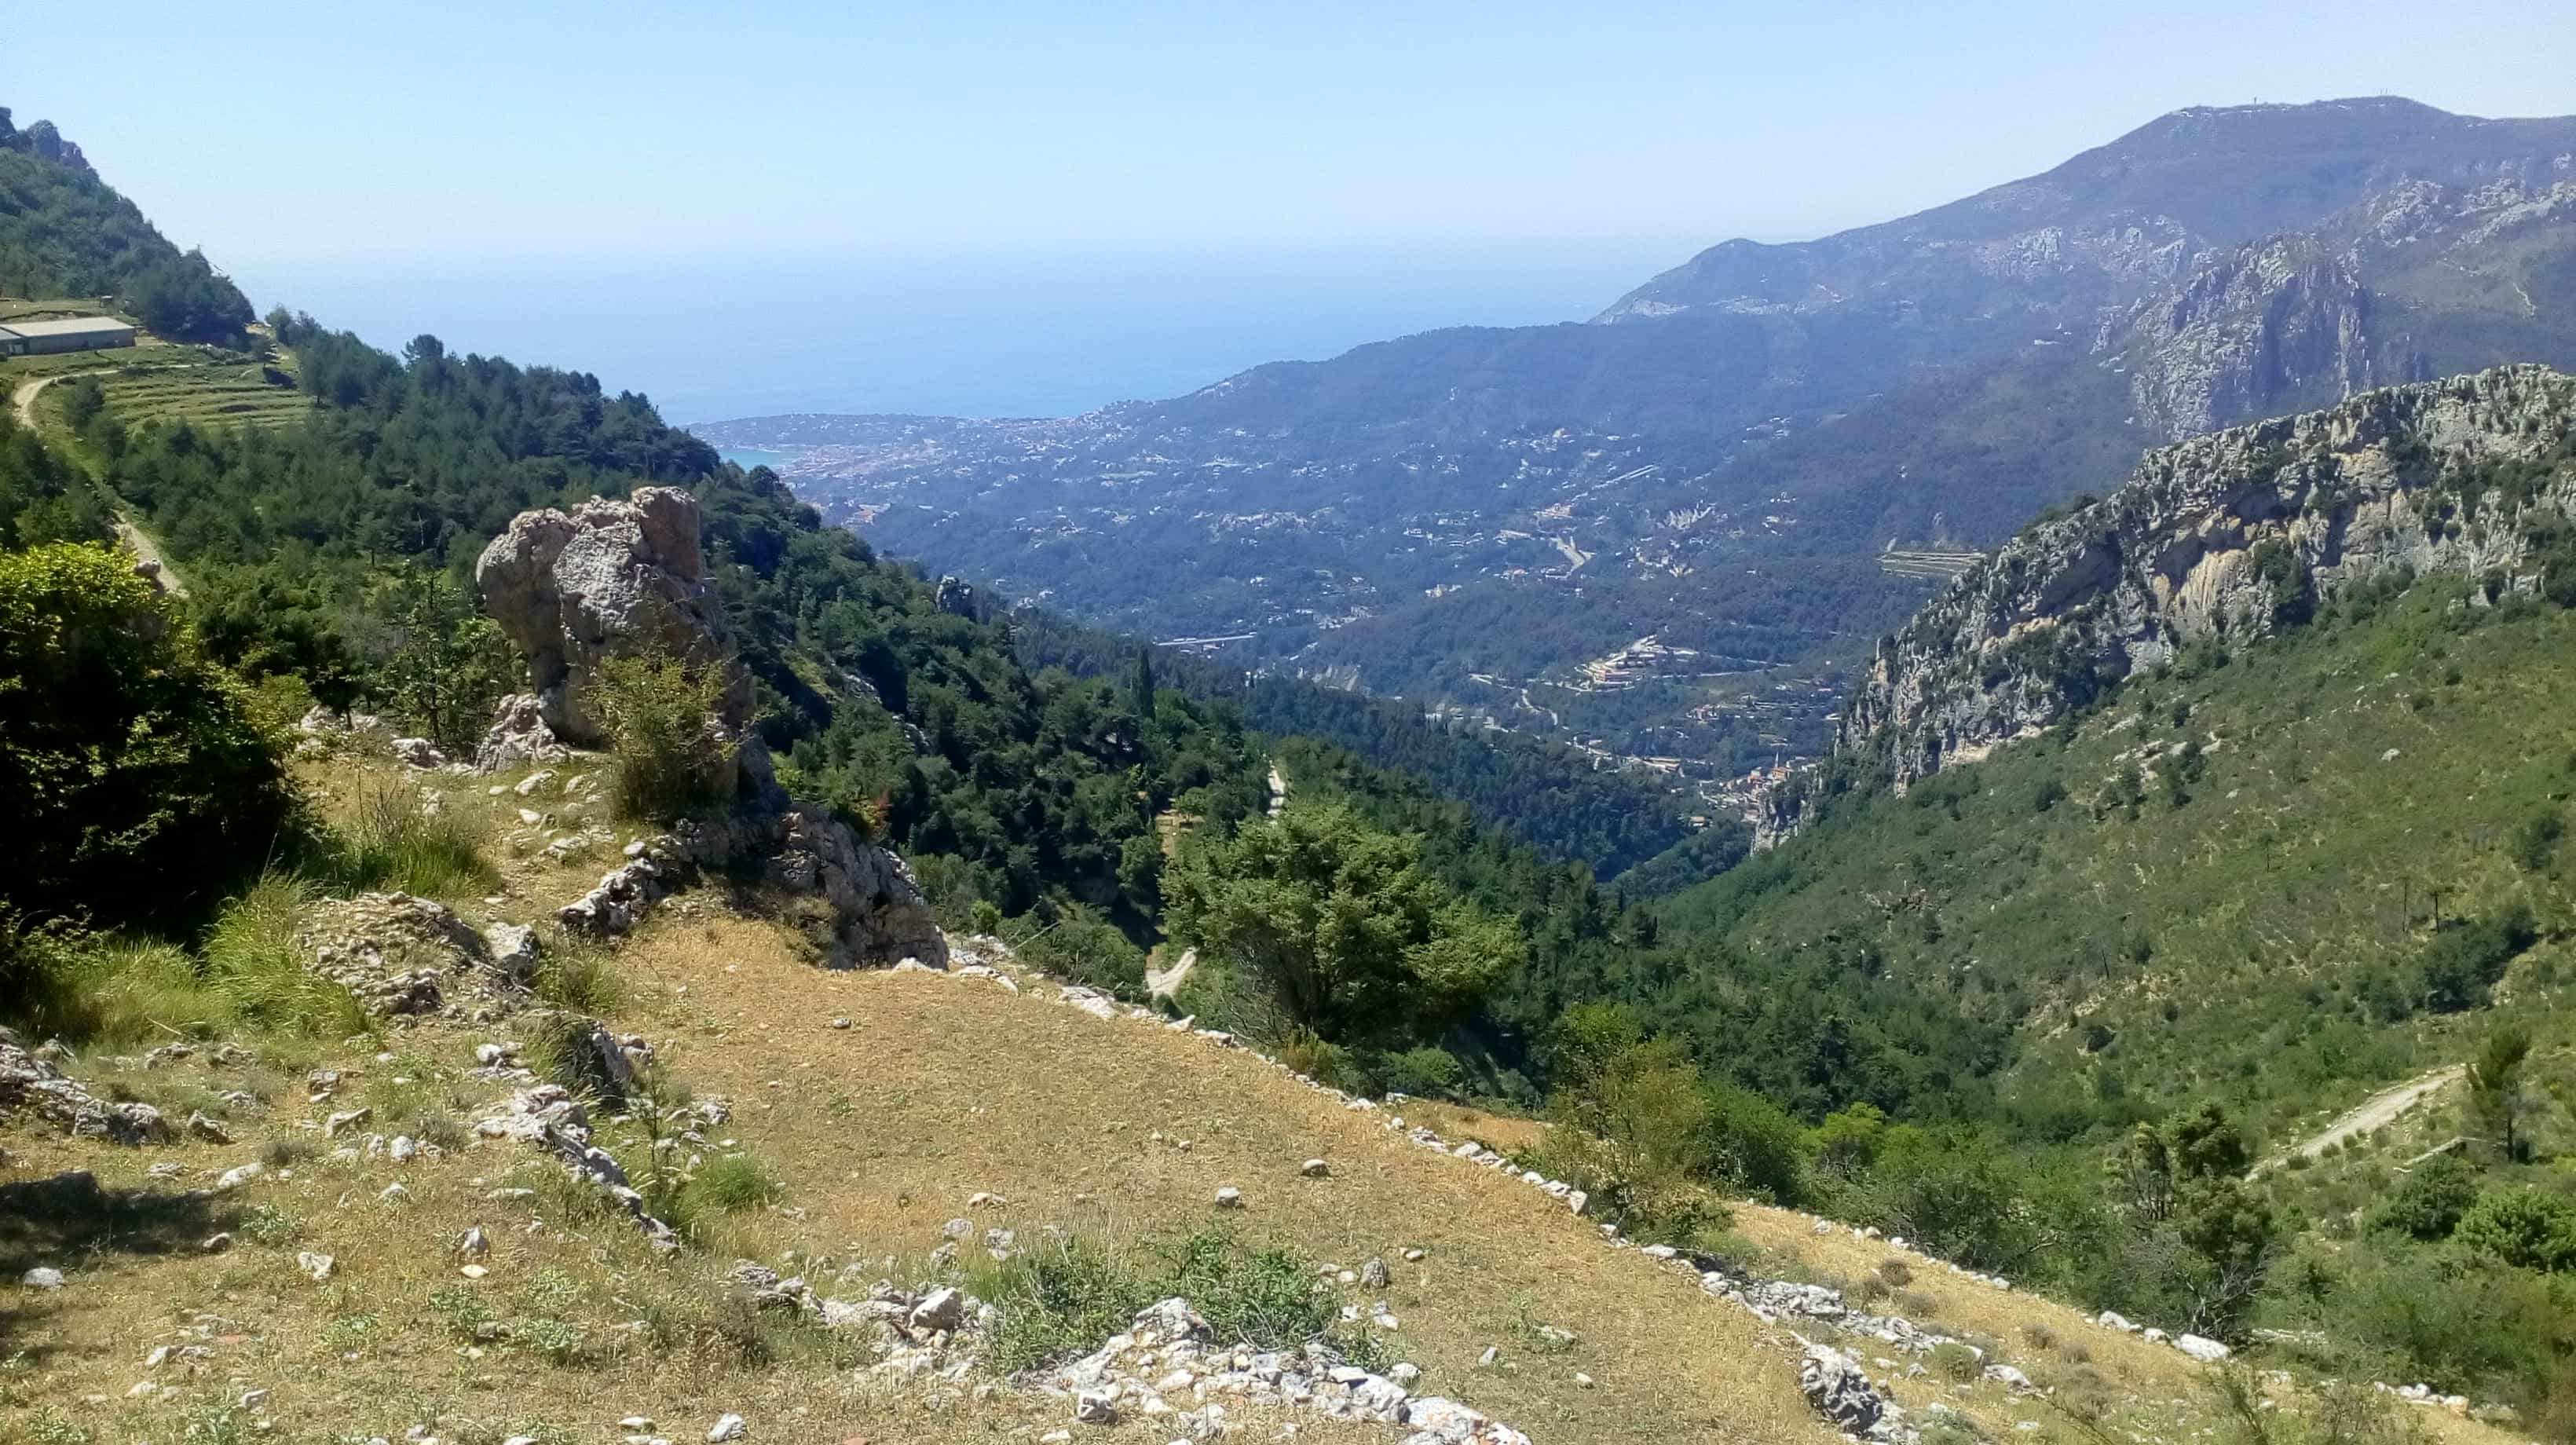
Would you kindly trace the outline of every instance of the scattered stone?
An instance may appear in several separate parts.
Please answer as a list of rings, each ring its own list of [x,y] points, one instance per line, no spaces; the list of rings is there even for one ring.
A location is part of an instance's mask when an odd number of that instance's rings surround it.
[[[847,1031],[853,1027],[853,1023],[851,1019],[845,1016],[837,1016],[830,1021],[830,1029]]]
[[[230,1232],[220,1232],[206,1238],[200,1245],[201,1252],[212,1254],[228,1252],[235,1245],[235,1238]]]
[[[1574,1384],[1581,1389],[1589,1389],[1594,1388],[1596,1382],[1589,1374],[1581,1372],[1577,1372],[1574,1377]]]
[[[1374,1290],[1381,1290],[1389,1287],[1390,1273],[1387,1265],[1381,1257],[1371,1256],[1362,1266],[1359,1272],[1359,1282],[1363,1287]]]
[[[1403,1251],[1402,1258],[1407,1262],[1419,1262],[1426,1257],[1426,1251],[1420,1248],[1409,1248]]]
[[[403,1184],[396,1182],[388,1185],[377,1195],[379,1202],[387,1204],[399,1204],[411,1202],[410,1192]]]
[[[952,1287],[941,1287],[928,1294],[912,1310],[907,1322],[916,1333],[955,1329],[962,1321],[964,1313],[964,1298],[961,1292]]]
[[[973,1208],[991,1207],[996,1208],[1007,1207],[1008,1201],[1002,1196],[990,1192],[980,1191],[970,1196],[966,1207]]]
[[[245,1390],[238,1399],[239,1407],[246,1410],[255,1410],[264,1406],[271,1397],[271,1391],[265,1388]]]
[[[1099,1426],[1107,1426],[1116,1423],[1118,1416],[1115,1389],[1088,1389],[1076,1392],[1074,1404],[1074,1418],[1077,1423]]]
[[[1300,1173],[1303,1177],[1314,1178],[1325,1178],[1330,1176],[1331,1170],[1327,1160],[1320,1158],[1310,1158],[1301,1165]]]
[[[455,1252],[458,1257],[470,1260],[477,1260],[487,1257],[490,1252],[490,1243],[485,1231],[480,1225],[468,1227],[459,1239]]]
[[[363,1126],[372,1119],[372,1108],[363,1106],[356,1109],[331,1113],[324,1121],[324,1133],[326,1138],[335,1138],[347,1130]]]
[[[2173,1340],[2176,1349],[2194,1359],[2207,1363],[2213,1363],[2227,1359],[2232,1353],[2231,1348],[2221,1342],[2194,1334],[2184,1333]]]
[[[200,1111],[191,1113],[186,1125],[186,1131],[190,1137],[206,1142],[222,1145],[234,1143],[232,1134],[218,1121]]]
[[[1233,1186],[1222,1186],[1215,1192],[1214,1204],[1220,1209],[1238,1209],[1243,1207],[1243,1200],[1240,1190]]]
[[[706,1439],[712,1445],[743,1439],[747,1432],[747,1425],[743,1416],[729,1412],[720,1416],[707,1433]]]
[[[29,1288],[44,1290],[57,1290],[63,1287],[65,1282],[63,1274],[57,1269],[50,1267],[36,1267],[26,1271],[22,1278],[22,1284]]]
[[[529,926],[504,922],[495,922],[486,926],[482,934],[489,965],[494,971],[515,982],[525,983],[534,976],[539,962],[538,944],[534,930]]]
[[[1489,1345],[1480,1353],[1477,1363],[1480,1368],[1492,1368],[1497,1364],[1499,1357],[1499,1347]]]
[[[296,1260],[298,1270],[317,1283],[327,1282],[336,1271],[336,1261],[332,1255],[311,1251],[299,1251]]]
[[[1858,1363],[1849,1356],[1827,1346],[1809,1345],[1800,1370],[1800,1389],[1814,1408],[1836,1427],[1850,1434],[1866,1434],[1879,1422],[1884,1406]]]
[[[478,1263],[470,1263],[460,1267],[459,1272],[461,1276],[473,1280],[478,1280],[486,1277],[489,1272],[487,1267]]]
[[[266,1172],[264,1164],[254,1161],[226,1171],[215,1180],[211,1191],[218,1193],[230,1192],[258,1179]]]

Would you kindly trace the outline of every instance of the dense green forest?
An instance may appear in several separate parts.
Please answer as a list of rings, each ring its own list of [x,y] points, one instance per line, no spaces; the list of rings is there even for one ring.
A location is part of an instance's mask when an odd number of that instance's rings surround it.
[[[1619,880],[1636,869],[1635,893],[1668,892],[1712,876],[1743,853],[1750,832],[1732,818],[1695,831],[1681,813],[1688,800],[1660,779],[1601,765],[1588,755],[1544,739],[1432,719],[1401,699],[1331,688],[1290,677],[1248,673],[1209,659],[1157,648],[1148,663],[1157,679],[1198,699],[1232,701],[1250,724],[1273,736],[1300,736],[1337,744],[1377,766],[1421,778],[1438,794],[1467,804],[1481,823],[1523,839],[1553,859],[1590,863],[1596,877]],[[1032,608],[1010,614],[1020,655],[1031,668],[1061,666],[1081,677],[1122,678],[1137,665],[1139,643]]]
[[[134,204],[101,182],[73,146],[47,121],[16,129],[6,108],[0,108],[0,293],[37,298],[110,299],[154,332],[173,340],[236,344],[254,315],[247,299],[197,251],[182,253],[157,231]]]

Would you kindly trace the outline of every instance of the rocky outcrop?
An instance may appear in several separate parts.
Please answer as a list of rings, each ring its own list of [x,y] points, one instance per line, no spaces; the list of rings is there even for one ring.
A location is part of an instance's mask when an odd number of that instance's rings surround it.
[[[749,718],[752,698],[750,678],[735,657],[732,634],[704,566],[697,499],[679,488],[646,487],[626,499],[594,498],[568,514],[551,508],[522,513],[480,554],[475,573],[490,615],[528,657],[539,717],[556,741],[583,747],[604,747],[608,733],[588,695],[600,663],[612,657],[659,656],[722,670],[725,680],[718,721],[738,736]]]
[[[557,911],[558,921],[569,929],[598,934],[617,935],[630,929],[653,905],[706,870],[731,867],[738,859],[760,857],[764,880],[794,894],[815,898],[824,906],[823,923],[830,935],[827,951],[836,963],[918,960],[944,968],[948,955],[945,941],[909,869],[890,851],[860,842],[844,823],[791,805],[775,812],[754,808],[717,820],[681,820],[670,832],[630,846],[629,857],[583,897]]]
[[[2535,552],[2534,527],[2576,518],[2576,380],[2539,366],[2511,366],[2443,381],[2375,390],[2327,410],[2227,431],[2150,452],[2130,481],[2109,498],[2029,529],[1971,569],[1879,649],[1844,712],[1838,751],[1878,761],[1896,787],[2048,725],[2119,678],[2169,662],[2194,643],[2262,638],[2355,585],[2384,577],[2444,573],[2486,579],[2474,601],[2539,587],[2548,563]],[[2497,465],[2539,463],[2502,477]]]
[[[599,934],[623,933],[662,897],[706,870],[736,870],[755,860],[766,882],[818,902],[835,962],[891,962],[909,957],[944,965],[946,948],[926,903],[902,862],[824,813],[799,807],[779,788],[767,751],[751,728],[752,686],[702,555],[699,504],[677,488],[642,488],[627,500],[594,499],[567,513],[551,509],[522,513],[483,552],[476,569],[490,615],[526,653],[536,692],[507,699],[476,760],[485,768],[561,760],[566,746],[599,747],[607,742],[605,723],[587,696],[602,662],[618,657],[666,657],[720,672],[723,682],[712,723],[725,740],[726,776],[709,780],[711,793],[732,803],[712,816],[676,822],[667,834],[629,846],[627,859],[557,917],[566,927]]]

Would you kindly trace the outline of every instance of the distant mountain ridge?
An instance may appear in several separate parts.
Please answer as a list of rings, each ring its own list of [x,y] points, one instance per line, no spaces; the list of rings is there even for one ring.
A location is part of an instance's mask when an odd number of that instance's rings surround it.
[[[2576,366],[2576,118],[2489,121],[2387,98],[2175,112],[2045,172],[1900,220],[1785,247],[1729,241],[1646,283],[1586,325],[1434,331],[1362,347],[1328,361],[1258,366],[1185,396],[1056,419],[793,418],[700,427],[718,443],[786,449],[799,491],[887,546],[1077,614],[1165,637],[1221,637],[1245,664],[1308,671],[1715,778],[1827,743],[1826,707],[1785,700],[1839,690],[1834,666],[1922,598],[1920,579],[1876,576],[1876,554],[1895,545],[1988,546],[2043,505],[2113,483],[2145,446],[2371,388],[2524,360]],[[1830,575],[1840,607],[1800,595]]]

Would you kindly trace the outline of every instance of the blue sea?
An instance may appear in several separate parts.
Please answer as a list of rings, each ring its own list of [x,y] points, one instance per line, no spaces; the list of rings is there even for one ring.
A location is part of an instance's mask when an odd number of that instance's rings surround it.
[[[318,261],[237,264],[233,273],[261,310],[281,302],[391,349],[426,331],[450,349],[590,370],[611,390],[641,390],[681,424],[786,412],[887,412],[987,416],[1065,415],[1118,400],[1176,396],[1266,360],[1325,358],[1362,343],[1441,326],[1534,324],[1583,320],[1691,250],[1681,241],[1172,252],[1057,250],[916,258],[783,256],[763,262],[602,258],[349,265]]]

